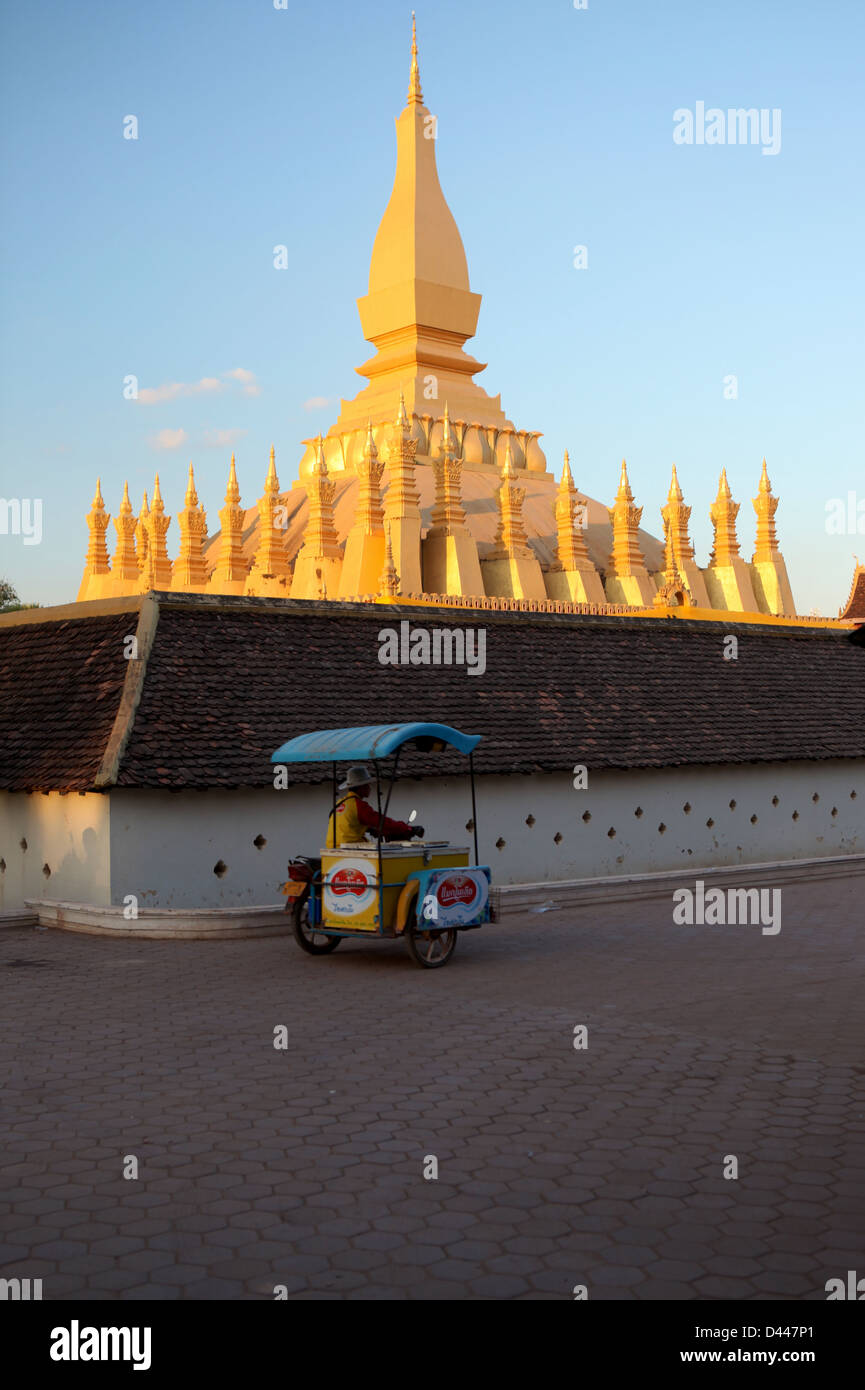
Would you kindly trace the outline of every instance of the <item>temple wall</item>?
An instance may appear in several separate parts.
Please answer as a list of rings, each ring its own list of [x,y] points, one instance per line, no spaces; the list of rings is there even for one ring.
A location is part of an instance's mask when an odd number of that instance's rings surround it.
[[[575,790],[568,775],[478,777],[477,794],[481,860],[491,865],[496,884],[539,883],[865,853],[865,761],[831,761],[589,773],[587,790]],[[320,850],[330,804],[329,786],[270,791],[178,793],[116,789],[107,796],[0,796],[0,854],[8,865],[0,877],[0,910],[18,908],[25,898],[120,906],[132,894],[140,910],[230,908],[283,904],[278,891],[290,855]],[[390,812],[403,819],[415,808],[428,837],[469,845],[470,794],[467,780],[402,781],[395,790]],[[42,875],[45,861],[52,869],[50,880]]]
[[[0,912],[20,908],[26,899],[50,898],[103,905],[110,904],[109,849],[109,796],[100,794],[0,792]],[[26,851],[20,844],[26,840]]]

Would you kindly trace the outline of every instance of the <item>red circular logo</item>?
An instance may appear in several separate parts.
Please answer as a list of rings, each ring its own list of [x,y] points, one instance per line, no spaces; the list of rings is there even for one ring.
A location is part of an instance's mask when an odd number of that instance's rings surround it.
[[[479,892],[477,886],[473,879],[464,875],[451,875],[440,883],[437,892],[437,897],[442,906],[446,907],[456,903],[471,904]]]
[[[351,868],[343,868],[335,872],[330,880],[329,886],[336,896],[342,896],[348,894],[353,894],[359,897],[363,896],[368,887],[368,881],[366,877],[361,871]]]

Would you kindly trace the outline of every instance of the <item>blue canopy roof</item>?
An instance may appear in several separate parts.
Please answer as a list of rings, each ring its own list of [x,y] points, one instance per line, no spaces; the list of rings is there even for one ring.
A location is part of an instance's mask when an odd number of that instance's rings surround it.
[[[426,739],[446,743],[464,754],[470,754],[480,741],[481,736],[464,734],[448,726],[431,723],[411,723],[407,724],[391,724],[312,732],[289,740],[273,753],[271,762],[281,764],[307,762],[356,762],[385,757],[393,753],[404,744]]]

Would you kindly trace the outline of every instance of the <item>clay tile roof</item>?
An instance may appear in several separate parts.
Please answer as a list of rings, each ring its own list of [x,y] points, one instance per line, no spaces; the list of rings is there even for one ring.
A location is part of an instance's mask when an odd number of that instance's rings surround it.
[[[50,789],[83,791],[92,786],[116,717],[127,670],[123,638],[135,629],[137,617],[134,613],[0,627],[0,787],[10,790]]]
[[[443,722],[484,737],[474,758],[479,773],[567,772],[580,762],[592,769],[865,757],[865,651],[860,632],[695,621],[445,610],[157,594],[159,609],[152,649],[140,664],[124,661],[121,638],[134,629],[135,615],[95,617],[19,628],[0,626],[0,787],[85,790],[103,786],[186,788],[266,787],[272,784],[271,752],[289,737],[313,729],[416,720]],[[461,666],[383,666],[379,661],[379,632],[406,619],[415,627],[485,627],[486,672],[473,677]],[[406,761],[405,772],[464,770],[464,760]],[[292,782],[328,779],[329,767],[292,767]],[[732,632],[739,640],[738,660],[723,660],[723,641]]]
[[[853,620],[859,622],[865,622],[865,564],[859,563],[855,569],[849,597],[846,606],[839,612],[839,617],[846,620]]]

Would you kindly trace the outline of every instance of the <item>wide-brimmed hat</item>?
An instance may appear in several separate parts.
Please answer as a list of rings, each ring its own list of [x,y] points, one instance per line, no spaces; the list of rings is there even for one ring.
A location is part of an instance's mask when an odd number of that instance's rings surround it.
[[[370,785],[372,779],[368,768],[362,765],[356,765],[348,768],[345,780],[339,784],[339,789],[344,790],[365,785]]]

